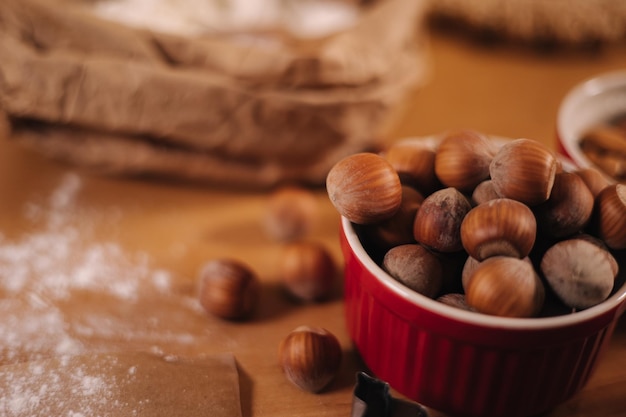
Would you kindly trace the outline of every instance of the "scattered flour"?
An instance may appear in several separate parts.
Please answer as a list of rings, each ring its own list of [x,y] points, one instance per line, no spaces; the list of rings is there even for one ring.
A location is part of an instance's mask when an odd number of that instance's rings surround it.
[[[27,217],[34,222],[44,221],[43,231],[27,235],[14,243],[0,237],[0,290],[9,295],[30,291],[45,298],[59,299],[67,298],[73,290],[80,289],[107,293],[126,300],[132,300],[138,296],[138,288],[141,283],[148,282],[155,288],[164,291],[169,289],[169,272],[152,268],[146,255],[138,254],[132,257],[126,254],[120,246],[114,242],[100,242],[85,244],[85,236],[90,232],[88,224],[77,225],[73,221],[74,199],[81,186],[79,177],[71,173],[53,193],[50,198],[48,208],[32,204],[27,207]]]
[[[25,210],[25,218],[34,225],[33,232],[12,240],[0,234],[0,356],[0,365],[51,356],[83,353],[85,349],[81,337],[114,337],[158,343],[165,340],[188,344],[194,342],[194,336],[181,330],[168,328],[157,317],[133,317],[133,324],[127,324],[128,316],[123,307],[139,302],[145,293],[160,294],[164,298],[172,289],[172,276],[170,272],[154,267],[146,254],[127,254],[116,242],[99,242],[93,240],[91,226],[80,222],[74,202],[82,184],[78,175],[68,174],[44,204],[28,204]],[[72,303],[76,293],[91,294],[94,300],[70,316],[60,306]],[[190,308],[190,300],[183,300],[181,308]],[[97,303],[102,298],[109,299],[108,304]]]
[[[8,363],[25,359],[36,359],[40,357],[46,352],[53,355],[57,355],[78,353],[82,351],[82,344],[68,334],[67,324],[62,313],[51,305],[44,304],[33,294],[26,300],[18,299],[12,300],[4,299],[0,301],[0,315],[4,318],[0,323],[0,338],[2,342],[0,349],[0,363]]]
[[[63,409],[64,414],[58,417],[95,417],[100,414],[97,410],[106,409],[117,396],[117,388],[119,381],[105,368],[115,366],[115,358],[110,359],[109,363],[100,363],[98,369],[90,368],[83,365],[72,363],[68,357],[61,357],[56,367],[46,367],[36,362],[27,364],[28,369],[9,375],[1,375],[0,380],[0,415],[7,416],[49,417]],[[125,379],[130,380],[133,376],[129,374]]]
[[[24,217],[31,231],[12,238],[0,232],[0,417],[103,417],[117,415],[138,416],[151,399],[142,397],[129,400],[128,391],[146,376],[134,358],[118,361],[116,355],[91,356],[103,352],[115,351],[121,341],[163,356],[167,354],[162,347],[191,346],[201,336],[190,317],[201,317],[202,311],[194,297],[176,292],[172,273],[153,266],[149,255],[140,253],[128,254],[115,241],[97,241],[94,228],[101,220],[110,224],[108,214],[81,212],[75,201],[83,185],[79,176],[69,173],[43,203],[28,203],[25,208]]]
[[[354,25],[359,15],[359,7],[349,2],[337,0],[103,0],[94,3],[93,10],[98,16],[136,27],[189,36],[220,32],[235,32],[281,28],[303,38],[320,37]]]

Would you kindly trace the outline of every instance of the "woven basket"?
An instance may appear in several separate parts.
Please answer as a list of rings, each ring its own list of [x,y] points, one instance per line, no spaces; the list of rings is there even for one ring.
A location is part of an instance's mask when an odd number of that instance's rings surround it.
[[[0,114],[10,125],[10,139],[54,158],[107,174],[154,176],[232,186],[268,188],[285,182],[322,185],[329,168],[342,156],[377,146],[380,131],[405,93],[419,85],[427,66],[423,54],[423,42],[418,29],[425,10],[421,0],[382,0],[364,5],[358,23],[351,28],[320,39],[305,40],[286,37],[272,44],[242,43],[240,36],[181,36],[139,29],[98,18],[77,1],[1,0],[0,13]]]

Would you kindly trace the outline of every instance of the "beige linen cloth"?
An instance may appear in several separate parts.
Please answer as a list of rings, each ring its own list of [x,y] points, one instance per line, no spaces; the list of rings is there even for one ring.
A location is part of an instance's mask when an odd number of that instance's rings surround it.
[[[429,0],[429,14],[446,17],[454,22],[462,23],[474,29],[490,31],[492,34],[506,38],[534,42],[550,42],[559,45],[583,45],[598,42],[626,42],[626,1],[622,0],[482,0],[478,1],[456,0]]]
[[[193,39],[136,29],[100,19],[84,10],[76,0],[1,0],[0,5],[0,115],[11,139],[48,156],[102,173],[162,177],[231,186],[266,188],[285,182],[321,185],[330,167],[343,156],[378,145],[380,130],[403,95],[421,81],[426,67],[423,42],[417,30],[425,9],[421,0],[386,0],[368,4],[356,26],[323,39],[304,41],[286,39],[273,43],[250,43],[240,38],[201,37]]]

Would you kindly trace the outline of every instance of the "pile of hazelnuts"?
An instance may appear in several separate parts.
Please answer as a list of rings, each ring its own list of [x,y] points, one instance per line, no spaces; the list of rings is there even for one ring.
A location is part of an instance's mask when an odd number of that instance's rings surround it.
[[[391,276],[413,290],[431,298],[474,312],[510,317],[535,317],[569,313],[589,308],[606,300],[623,277],[618,278],[619,262],[626,248],[626,185],[611,183],[598,171],[591,169],[565,170],[561,161],[554,152],[539,142],[529,139],[495,140],[473,129],[444,132],[436,140],[410,139],[396,142],[383,152],[353,154],[337,162],[328,173],[326,185],[329,198],[339,213],[353,224],[370,256]]]

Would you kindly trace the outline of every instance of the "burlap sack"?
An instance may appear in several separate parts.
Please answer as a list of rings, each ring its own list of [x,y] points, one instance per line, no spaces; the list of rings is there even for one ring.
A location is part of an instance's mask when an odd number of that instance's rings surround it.
[[[456,0],[429,0],[429,15],[445,18],[478,31],[487,31],[497,36],[527,42],[547,42],[557,45],[586,45],[601,42],[613,42],[626,41],[626,1],[622,0],[482,0],[478,1]]]
[[[131,28],[87,14],[80,4],[66,0],[1,0],[0,15],[0,106],[10,124],[10,137],[17,142],[55,158],[111,174],[141,174],[227,185],[260,188],[287,182],[322,184],[329,168],[342,156],[376,146],[379,131],[407,90],[418,85],[427,66],[423,54],[423,41],[418,30],[425,9],[423,0],[381,0],[366,7],[356,27],[319,40],[288,39],[277,47],[241,43],[230,38],[211,36],[192,38]]]

